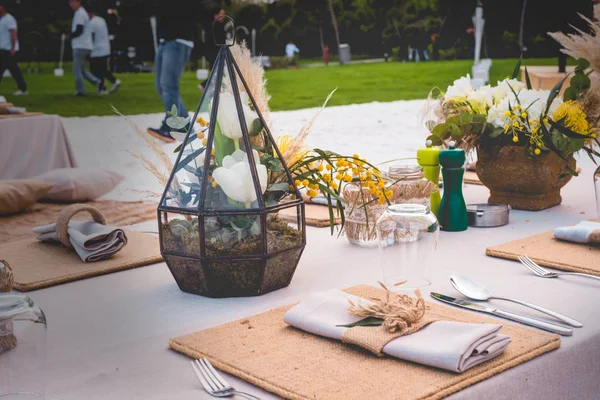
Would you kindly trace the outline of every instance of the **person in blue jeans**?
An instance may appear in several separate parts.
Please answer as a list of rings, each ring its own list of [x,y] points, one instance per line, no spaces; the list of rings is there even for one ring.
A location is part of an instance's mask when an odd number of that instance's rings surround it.
[[[200,3],[187,0],[161,0],[159,7],[159,13],[158,30],[160,41],[156,55],[154,68],[156,89],[164,105],[165,115],[159,128],[148,128],[147,132],[153,136],[166,142],[172,142],[176,140],[170,135],[170,128],[166,125],[167,112],[171,110],[174,104],[177,108],[179,117],[188,117],[188,111],[180,95],[180,79],[184,71],[185,65],[190,58],[191,52],[194,45],[193,38],[193,23],[187,20],[198,14],[189,8],[194,4]]]

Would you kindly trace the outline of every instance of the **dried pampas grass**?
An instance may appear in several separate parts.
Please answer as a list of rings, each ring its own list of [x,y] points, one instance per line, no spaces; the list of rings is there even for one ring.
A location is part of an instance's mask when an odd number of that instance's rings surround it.
[[[111,106],[112,111],[125,119],[135,132],[141,137],[157,156],[162,165],[158,166],[147,158],[142,154],[126,150],[132,157],[140,161],[144,168],[155,176],[155,177],[162,186],[167,186],[170,174],[174,168],[174,164],[165,152],[150,136],[135,125],[131,119],[124,115],[112,105]],[[146,194],[150,197],[159,197],[163,194],[145,190],[141,190],[133,189],[133,191]],[[174,179],[174,188],[178,187],[178,183],[176,179]]]
[[[286,151],[282,155],[283,159],[287,165],[293,165],[291,163],[298,153],[307,147],[306,146],[305,141],[315,121],[324,109],[331,98],[337,89],[332,90],[328,96],[325,100],[322,106],[312,118],[303,126],[298,134],[294,138],[292,142],[288,147]]]
[[[582,19],[587,22],[590,28],[590,33],[584,32],[577,28],[573,27],[579,34],[565,34],[561,32],[548,32],[549,37],[550,36],[563,46],[562,52],[576,59],[583,58],[587,59],[590,63],[593,70],[600,73],[600,4],[594,5],[594,13],[593,20],[579,14]]]
[[[247,47],[245,41],[231,47],[231,52],[245,80],[249,90],[255,102],[257,107],[263,118],[266,125],[270,130],[271,126],[269,115],[269,104],[270,96],[266,89],[266,79],[264,76],[264,70],[260,58],[256,60],[253,59],[250,51]],[[241,81],[238,78],[238,87],[241,92],[246,92],[246,89]]]

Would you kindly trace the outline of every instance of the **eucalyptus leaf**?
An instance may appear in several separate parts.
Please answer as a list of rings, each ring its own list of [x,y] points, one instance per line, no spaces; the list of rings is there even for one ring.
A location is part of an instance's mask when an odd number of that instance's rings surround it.
[[[383,319],[381,319],[373,317],[367,317],[363,319],[353,323],[344,325],[336,325],[336,327],[347,327],[349,328],[357,326],[381,326],[383,323]]]
[[[287,191],[289,188],[289,184],[284,182],[280,182],[282,183],[276,183],[268,186],[266,190],[267,191]]]
[[[183,118],[178,116],[173,116],[168,118],[167,117],[166,123],[171,129],[178,130],[183,129],[188,127],[190,121],[190,117]]]
[[[172,116],[177,116],[178,114],[178,110],[175,104],[173,104],[170,112]]]
[[[442,146],[443,144],[443,142],[439,136],[433,135],[429,135],[426,140],[430,140],[431,141],[433,146]]]

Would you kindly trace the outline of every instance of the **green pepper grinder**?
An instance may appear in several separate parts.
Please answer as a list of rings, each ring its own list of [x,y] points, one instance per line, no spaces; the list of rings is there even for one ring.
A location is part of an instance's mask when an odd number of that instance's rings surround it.
[[[439,187],[439,180],[440,168],[439,159],[440,147],[433,147],[431,139],[425,142],[426,148],[421,148],[417,150],[417,155],[418,163],[423,167],[424,177],[434,184],[435,184],[436,188]],[[441,196],[439,190],[434,192],[430,196],[430,210],[437,218],[439,215],[439,211],[441,200]]]
[[[438,219],[442,230],[447,231],[463,231],[467,229],[468,225],[466,206],[462,191],[464,171],[464,165],[466,158],[464,150],[455,148],[455,141],[450,141],[448,149],[441,150],[439,156],[439,161],[442,168],[444,191],[440,206],[439,215]]]

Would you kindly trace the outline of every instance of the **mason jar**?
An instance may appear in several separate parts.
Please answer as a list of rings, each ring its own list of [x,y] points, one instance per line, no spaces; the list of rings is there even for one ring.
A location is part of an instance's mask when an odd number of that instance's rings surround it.
[[[42,310],[26,295],[11,293],[0,293],[0,400],[40,400],[45,398],[46,348],[46,319]]]
[[[376,227],[383,282],[389,289],[398,290],[422,288],[431,284],[430,276],[432,255],[437,247],[439,235],[439,225],[436,218],[426,205],[419,204],[397,204],[389,206],[377,222]]]
[[[429,207],[430,203],[430,195],[436,186],[424,177],[423,168],[418,165],[392,165],[387,172],[387,180],[394,193],[392,204],[421,204]]]

